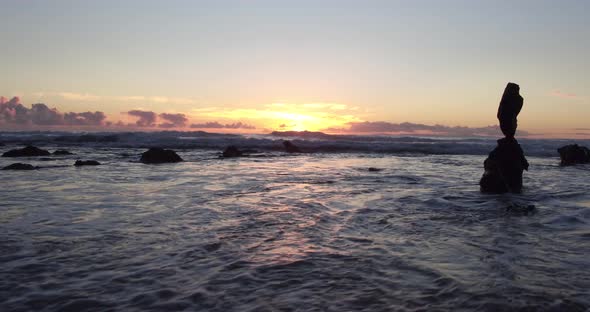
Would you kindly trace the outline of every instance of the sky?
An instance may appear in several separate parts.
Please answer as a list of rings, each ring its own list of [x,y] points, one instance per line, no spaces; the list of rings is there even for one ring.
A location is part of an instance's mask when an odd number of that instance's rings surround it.
[[[590,1],[579,0],[465,1],[416,0],[410,1],[319,1],[224,1],[134,1],[64,1],[0,0],[0,96],[0,129],[52,129],[62,127],[81,129],[165,129],[263,133],[276,130],[303,130],[337,132],[424,132],[453,129],[487,132],[498,123],[495,113],[506,82],[519,83],[525,101],[518,121],[523,134],[557,137],[590,137]]]

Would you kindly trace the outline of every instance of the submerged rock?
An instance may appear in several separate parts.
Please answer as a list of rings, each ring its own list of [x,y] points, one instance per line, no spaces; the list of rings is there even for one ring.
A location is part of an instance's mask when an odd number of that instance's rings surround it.
[[[2,170],[34,170],[40,168],[29,164],[21,163],[13,163],[13,164],[3,167]]]
[[[509,192],[516,193],[520,193],[522,189],[522,175],[524,170],[528,170],[529,165],[519,144],[516,139],[503,138],[498,141],[498,145],[489,155],[484,164],[485,171],[480,181],[480,188],[483,193],[504,193]]]
[[[571,165],[589,163],[590,161],[590,151],[587,147],[580,146],[577,144],[570,144],[557,149],[559,154],[560,154],[561,162],[560,164],[563,166],[567,166]]]
[[[147,164],[170,163],[180,162],[184,160],[177,154],[172,150],[165,149],[159,148],[150,148],[149,150],[143,153],[140,159],[141,162]]]
[[[286,152],[289,153],[301,153],[301,150],[295,145],[290,141],[286,140],[288,141],[284,141],[283,144],[284,147]]]
[[[98,161],[92,160],[77,160],[74,165],[75,166],[94,166],[101,165]]]
[[[51,154],[46,150],[40,149],[36,147],[32,146],[27,146],[24,148],[11,150],[3,154],[2,157],[22,157],[41,156],[48,156]]]
[[[74,154],[66,150],[57,150],[53,152],[53,155],[74,155]]]
[[[228,158],[235,157],[239,157],[243,156],[243,152],[241,151],[236,147],[232,145],[230,146],[228,146],[223,152],[223,157]]]

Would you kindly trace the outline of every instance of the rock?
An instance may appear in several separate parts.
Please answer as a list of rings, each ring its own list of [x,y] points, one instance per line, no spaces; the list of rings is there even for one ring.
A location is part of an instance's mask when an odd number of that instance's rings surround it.
[[[98,161],[92,160],[77,160],[74,165],[75,166],[94,166],[101,165]]]
[[[66,150],[57,150],[53,152],[53,155],[74,155],[74,154]]]
[[[149,150],[143,153],[140,159],[141,162],[146,164],[169,163],[180,162],[184,160],[178,155],[174,151],[160,148],[150,148]]]
[[[369,167],[368,170],[370,172],[378,172],[384,170],[379,168],[373,167]]]
[[[13,164],[3,167],[2,170],[34,170],[40,168],[29,164],[21,163],[13,163]]]
[[[590,161],[590,151],[587,147],[580,146],[577,144],[570,144],[557,149],[560,155],[561,161],[561,166],[567,166],[571,165],[589,163]]]
[[[504,138],[497,141],[498,145],[489,155],[484,164],[485,171],[480,181],[480,190],[485,193],[504,193],[509,192],[516,193],[520,193],[522,189],[522,176],[523,170],[528,170],[529,165],[519,144],[515,138]]]
[[[232,145],[230,146],[228,146],[223,152],[223,157],[228,158],[235,157],[239,157],[243,156],[243,152],[241,151],[236,147]]]
[[[27,146],[24,148],[11,150],[3,154],[2,157],[21,157],[40,156],[48,156],[51,154],[46,150],[40,149],[36,147],[32,146]]]
[[[287,140],[283,142],[284,147],[287,153],[301,153],[301,150],[295,145],[292,142]]]
[[[502,132],[506,138],[514,138],[517,127],[517,117],[522,108],[523,104],[523,99],[519,93],[520,88],[519,85],[509,82],[505,89],[498,109],[497,116],[500,123],[500,127]]]

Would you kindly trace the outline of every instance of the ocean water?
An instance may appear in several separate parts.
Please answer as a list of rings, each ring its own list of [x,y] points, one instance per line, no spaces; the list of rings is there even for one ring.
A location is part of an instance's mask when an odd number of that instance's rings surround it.
[[[77,155],[11,159],[0,157],[0,167],[19,161],[43,167],[34,171],[0,171],[0,311],[366,311],[501,310],[584,311],[590,309],[590,166],[560,167],[556,148],[569,142],[557,140],[520,140],[531,166],[524,176],[524,194],[488,195],[478,192],[485,154],[493,148],[495,140],[476,138],[406,138],[382,137],[310,138],[293,141],[310,153],[287,154],[280,151],[281,137],[266,136],[236,136],[169,132],[146,134],[129,133],[100,141],[107,134],[89,135],[61,133],[1,133],[0,153],[30,142],[49,150],[66,148]],[[173,146],[185,162],[174,164],[148,165],[137,162],[146,146]],[[258,150],[251,158],[219,159],[219,152],[227,143]],[[103,164],[96,167],[72,167],[76,159],[95,159]]]

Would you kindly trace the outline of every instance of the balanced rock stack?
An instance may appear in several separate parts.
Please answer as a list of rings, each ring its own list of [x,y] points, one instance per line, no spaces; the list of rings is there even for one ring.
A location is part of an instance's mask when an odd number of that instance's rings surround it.
[[[489,155],[484,164],[485,171],[480,181],[480,188],[482,192],[489,193],[504,193],[509,192],[516,193],[520,193],[522,189],[522,175],[524,170],[528,170],[529,165],[520,146],[514,136],[517,128],[517,117],[523,105],[523,99],[519,93],[520,87],[514,83],[508,83],[504,91],[499,107],[497,116],[500,123],[500,128],[505,137],[497,141],[498,145]]]

